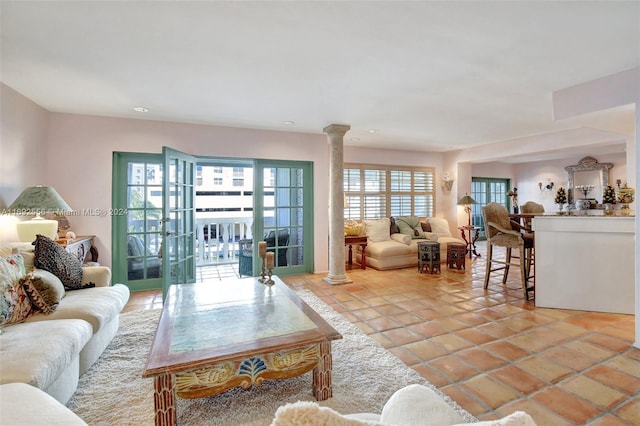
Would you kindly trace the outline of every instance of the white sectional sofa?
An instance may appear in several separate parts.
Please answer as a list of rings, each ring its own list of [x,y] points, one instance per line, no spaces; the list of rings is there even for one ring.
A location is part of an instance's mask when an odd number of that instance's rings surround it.
[[[34,311],[18,323],[4,323],[0,329],[0,384],[15,383],[25,383],[41,389],[62,403],[66,403],[76,390],[79,377],[91,367],[114,337],[119,327],[119,315],[126,304],[130,295],[128,287],[122,284],[111,285],[111,272],[109,268],[101,266],[84,266],[82,270],[82,283],[95,282],[95,287],[63,292],[64,295],[53,312],[47,314]],[[34,252],[21,250],[19,254],[23,258],[26,271],[34,270]],[[0,256],[6,256],[12,250],[0,249]],[[11,258],[14,254],[3,259]]]
[[[446,262],[447,244],[452,243],[464,244],[463,240],[452,236],[448,221],[442,218],[397,217],[363,221],[363,233],[369,237],[366,249],[366,265],[378,270],[385,270],[409,267],[418,267],[418,243],[426,241],[436,241],[440,243],[440,257],[442,263]],[[362,251],[359,247],[356,252],[356,261],[361,261]],[[394,221],[398,227],[391,228]]]

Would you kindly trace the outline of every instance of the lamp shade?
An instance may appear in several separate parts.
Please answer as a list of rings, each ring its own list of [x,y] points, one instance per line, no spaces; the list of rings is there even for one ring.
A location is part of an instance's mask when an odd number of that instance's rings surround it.
[[[37,215],[34,219],[27,221],[16,223],[19,240],[26,242],[30,242],[35,239],[37,234],[41,234],[53,239],[57,237],[58,222],[55,220],[47,220],[40,217],[41,214],[52,213],[62,215],[66,212],[72,209],[52,187],[38,186],[26,188],[8,208],[8,210],[11,214],[18,215]]]
[[[25,189],[7,209],[13,214],[26,215],[39,215],[45,213],[57,213],[62,214],[67,211],[71,210],[70,206],[66,203],[53,187],[39,186],[33,186]]]
[[[467,194],[464,195],[457,203],[457,205],[466,205],[477,204],[477,202],[471,197]]]

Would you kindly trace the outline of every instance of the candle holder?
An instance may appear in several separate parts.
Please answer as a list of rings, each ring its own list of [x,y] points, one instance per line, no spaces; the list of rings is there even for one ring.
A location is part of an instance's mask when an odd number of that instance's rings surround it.
[[[269,286],[271,286],[275,284],[275,282],[272,278],[272,270],[270,267],[268,270],[268,279],[265,281],[263,282]]]
[[[587,198],[588,193],[592,190],[594,189],[594,185],[578,185],[574,188],[577,190],[582,192],[583,194],[583,198]]]
[[[263,257],[260,259],[262,260],[261,271],[261,278],[257,279],[262,283],[264,283],[266,282],[265,271],[265,258]]]

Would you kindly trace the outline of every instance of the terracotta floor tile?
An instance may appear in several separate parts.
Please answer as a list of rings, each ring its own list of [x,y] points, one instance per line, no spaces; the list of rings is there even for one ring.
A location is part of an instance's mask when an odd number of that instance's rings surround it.
[[[531,333],[527,333],[525,334],[521,334],[509,338],[509,342],[516,345],[520,347],[526,351],[534,353],[539,352],[553,345],[545,340],[539,338]]]
[[[439,388],[441,388],[451,383],[443,374],[431,367],[424,363],[420,364],[414,365],[411,367],[417,372],[425,379],[430,383]]]
[[[490,335],[483,332],[476,328],[468,328],[470,329],[456,330],[455,334],[477,345],[490,342],[496,340],[496,337]]]
[[[528,352],[517,346],[512,344],[507,341],[502,340],[500,341],[493,342],[483,345],[482,344],[482,348],[499,357],[504,358],[510,361],[514,361],[531,355]]]
[[[583,355],[563,347],[554,347],[540,353],[539,356],[543,358],[554,362],[560,365],[576,371],[580,371],[590,367],[593,365],[593,360]]]
[[[432,322],[423,322],[411,325],[408,328],[418,333],[426,338],[432,338],[432,337],[447,333],[443,328]]]
[[[368,334],[368,335],[376,332],[377,330],[367,323],[362,321],[358,322],[354,322],[353,324],[360,329],[363,333]]]
[[[449,385],[441,388],[441,391],[447,395],[453,400],[470,413],[475,416],[479,416],[489,411],[488,406],[479,400],[472,396],[465,390],[461,389],[461,385]]]
[[[506,364],[508,362],[501,358],[495,356],[484,350],[477,348],[472,348],[463,350],[457,353],[457,355],[471,365],[483,371],[491,370]]]
[[[409,312],[405,312],[405,313],[394,315],[393,316],[394,319],[399,322],[406,326],[423,322],[424,320],[420,317],[414,314]]]
[[[558,387],[583,399],[599,407],[609,410],[626,399],[626,395],[614,389],[589,378],[582,376],[578,376],[564,381],[558,385]]]
[[[613,356],[615,353],[613,352],[583,341],[573,341],[565,344],[564,346],[572,350],[582,354],[597,361],[602,361]]]
[[[571,324],[564,322],[559,323],[548,324],[547,328],[556,331],[565,335],[569,337],[576,338],[590,333],[589,331]]]
[[[508,366],[495,370],[489,373],[490,376],[508,385],[522,393],[526,394],[530,394],[546,386],[546,383],[535,376],[513,365]]]
[[[370,337],[380,344],[380,345],[386,349],[388,349],[396,346],[395,343],[390,340],[380,332],[381,333],[377,333],[369,334],[369,338]]]
[[[406,310],[394,304],[388,304],[384,305],[379,305],[372,309],[374,309],[382,315],[391,316],[396,315],[407,312]]]
[[[453,316],[455,319],[467,324],[471,326],[475,326],[479,325],[484,324],[490,321],[482,315],[472,312],[465,312],[465,313]]]
[[[424,338],[421,335],[415,332],[410,329],[402,327],[404,328],[399,328],[383,331],[382,334],[390,340],[395,343],[396,346],[400,346],[409,343],[421,340]]]
[[[503,325],[495,323],[488,323],[483,325],[477,326],[477,329],[485,333],[493,336],[497,338],[504,338],[512,336],[516,334],[515,331]]]
[[[636,375],[640,373],[640,360],[636,360],[622,355],[621,356],[617,356],[610,360],[604,363],[604,365],[631,375]]]
[[[556,413],[574,423],[580,425],[585,424],[590,420],[597,416],[600,412],[598,408],[562,390],[555,388],[549,388],[534,395],[532,398],[536,401],[544,405]]]
[[[520,396],[510,387],[506,386],[486,375],[479,375],[463,382],[460,386],[463,388],[474,395],[474,396],[494,409],[499,407],[518,398]]]
[[[389,330],[390,329],[402,327],[402,324],[389,317],[379,317],[366,321],[374,330],[381,331]]]
[[[633,395],[640,392],[640,376],[633,376],[607,366],[600,365],[583,373],[591,378],[623,392],[629,395]]]
[[[421,363],[421,359],[420,359],[410,352],[406,350],[401,347],[394,347],[387,349],[402,361],[405,365],[410,366],[416,365]]]
[[[465,328],[468,328],[468,325],[462,322],[450,317],[443,318],[437,318],[432,321],[442,328],[448,331],[453,331]]]
[[[515,363],[516,366],[537,377],[549,383],[555,383],[572,374],[572,370],[541,358],[532,357]]]
[[[615,409],[615,414],[616,414],[623,419],[633,425],[640,425],[640,397],[636,397],[616,410]]]
[[[445,356],[428,362],[429,365],[437,370],[454,382],[458,382],[478,374],[478,370],[472,367],[458,357],[449,355],[451,356]]]
[[[452,333],[449,333],[431,338],[431,342],[439,344],[444,347],[447,351],[451,352],[455,352],[459,350],[473,346],[472,343]]]
[[[403,345],[403,349],[404,348],[409,351],[423,361],[434,359],[447,354],[447,351],[440,346],[432,342],[422,340],[424,341],[420,341]]]
[[[629,344],[623,340],[604,334],[599,333],[595,333],[584,338],[584,340],[588,342],[603,348],[609,350],[616,352],[620,352],[626,350],[629,346]]]
[[[347,309],[350,310],[357,310],[366,308],[370,307],[365,302],[355,299],[354,299],[346,301],[340,303]]]
[[[611,414],[607,414],[589,423],[589,426],[629,426],[629,422],[625,421],[618,417]]]
[[[530,415],[538,426],[574,426],[575,424],[560,416],[540,403],[531,398],[525,398],[506,405],[497,410],[496,410],[502,418],[516,411],[523,411]]]
[[[352,310],[349,312],[356,316],[359,320],[369,320],[375,318],[381,317],[382,316],[379,312],[374,309],[369,307],[369,308],[360,309]]]
[[[436,311],[431,308],[427,308],[420,310],[412,312],[417,315],[426,320],[432,320],[437,318],[441,318],[445,316],[445,314]]]

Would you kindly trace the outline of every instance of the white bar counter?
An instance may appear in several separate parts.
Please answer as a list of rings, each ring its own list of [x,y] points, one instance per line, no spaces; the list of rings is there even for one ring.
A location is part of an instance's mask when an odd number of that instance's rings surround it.
[[[535,306],[540,307],[631,314],[635,314],[635,216],[606,216],[601,213],[596,215],[584,214],[577,215],[547,215],[533,217],[532,227],[535,232]]]

